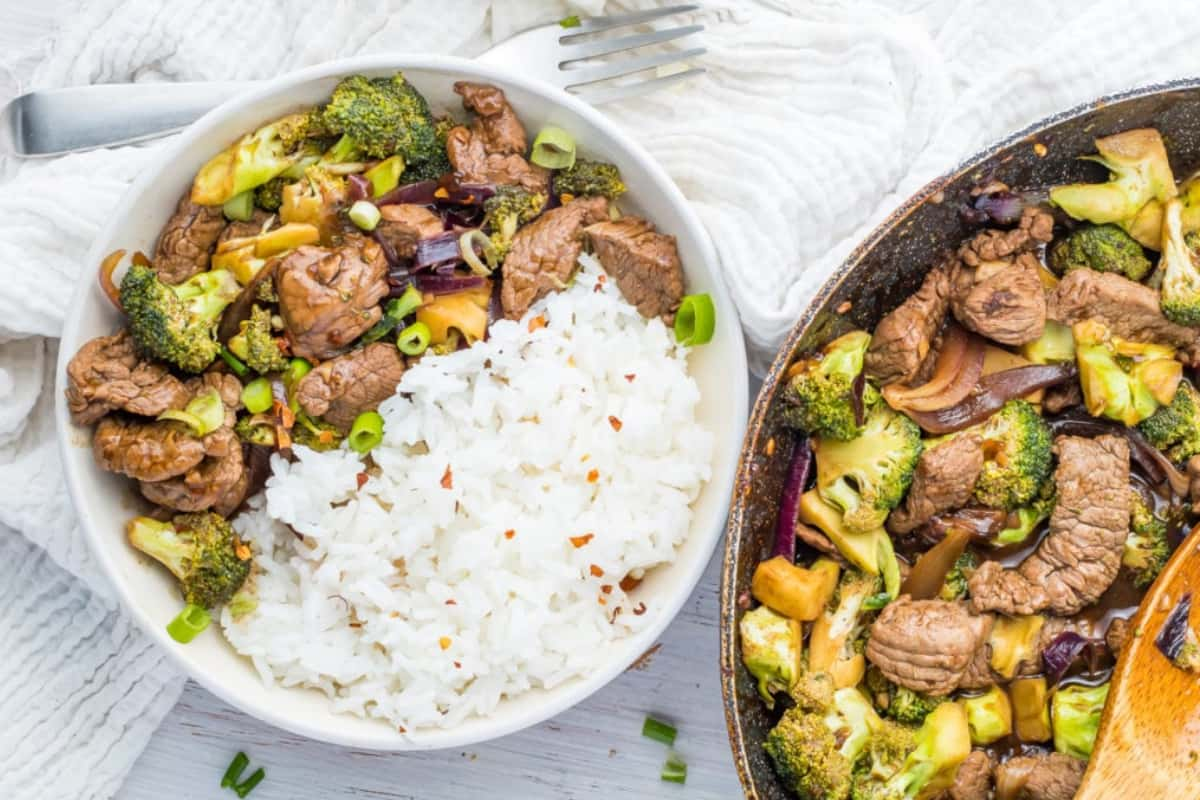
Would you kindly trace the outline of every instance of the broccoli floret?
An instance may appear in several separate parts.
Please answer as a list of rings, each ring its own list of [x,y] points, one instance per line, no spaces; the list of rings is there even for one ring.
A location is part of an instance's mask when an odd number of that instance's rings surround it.
[[[844,441],[852,440],[862,432],[863,426],[856,423],[852,397],[855,383],[863,369],[864,354],[872,337],[864,331],[852,331],[825,345],[818,353],[798,361],[789,369],[787,386],[784,396],[787,406],[783,417],[788,424],[814,435]],[[863,389],[863,407],[870,407],[878,398],[878,392],[866,383]]]
[[[1135,240],[1148,247],[1159,247],[1159,228],[1155,221],[1161,217],[1161,204],[1175,196],[1176,186],[1162,138],[1155,129],[1136,129],[1095,140],[1098,155],[1089,158],[1110,170],[1110,180],[1102,184],[1074,184],[1052,188],[1049,200],[1074,218],[1098,224],[1114,223],[1132,235]]]
[[[272,278],[267,277],[257,283],[255,291],[255,300],[265,303],[279,303],[279,297]]]
[[[1052,462],[1050,429],[1033,405],[1023,399],[1009,401],[986,421],[972,429],[981,435],[984,464],[974,490],[975,499],[985,506],[1013,511],[1028,503],[1034,498],[1049,475]]]
[[[757,680],[759,693],[769,708],[774,708],[774,693],[788,691],[799,678],[802,642],[800,623],[775,612],[767,606],[763,605],[744,614],[739,624],[742,658],[747,669]]]
[[[1080,227],[1054,245],[1049,254],[1048,262],[1059,275],[1075,269],[1087,268],[1102,272],[1115,272],[1135,281],[1141,281],[1149,272],[1152,266],[1139,243],[1121,228],[1114,224]]]
[[[297,113],[274,121],[243,137],[207,162],[196,174],[191,191],[191,200],[200,205],[221,205],[241,193],[262,186],[294,165],[304,152],[303,144],[309,130],[309,114]]]
[[[875,667],[870,667],[866,674],[866,687],[876,707],[884,716],[904,724],[920,724],[930,712],[942,703],[946,701],[946,697],[933,697],[892,683]]]
[[[801,496],[799,517],[802,522],[816,527],[827,535],[845,559],[870,575],[882,577],[887,599],[893,599],[898,596],[901,581],[899,565],[890,536],[881,525],[865,533],[852,532],[846,525],[840,508],[824,500],[818,489],[812,489]]]
[[[894,411],[885,404],[877,403],[868,413],[861,436],[847,442],[821,437],[813,439],[813,448],[816,454],[817,487],[822,499],[840,509],[846,529],[854,533],[866,534],[881,527],[889,512],[898,505],[909,488],[922,448],[920,428],[909,418]]]
[[[252,421],[254,417],[246,416],[241,418],[235,423],[234,431],[240,440],[249,444],[273,448],[276,444],[276,438],[274,427],[270,424]]]
[[[127,536],[132,546],[161,563],[179,580],[186,603],[210,608],[224,604],[237,593],[251,571],[252,557],[249,547],[240,541],[227,520],[211,511],[176,515],[170,523],[138,516],[127,524]]]
[[[511,249],[512,241],[518,229],[538,216],[546,205],[547,197],[544,193],[530,192],[516,185],[503,185],[496,188],[495,194],[484,202],[485,219],[484,223],[490,231],[490,239],[497,252],[499,259],[503,260]]]
[[[1143,589],[1152,584],[1165,565],[1171,554],[1167,522],[1157,517],[1138,492],[1133,492],[1133,500],[1130,530],[1125,541],[1121,563],[1131,571],[1135,585]]]
[[[254,196],[256,205],[264,210],[273,212],[278,211],[281,205],[283,187],[290,181],[282,176],[277,176],[257,188]]]
[[[1153,446],[1166,453],[1172,461],[1181,462],[1200,452],[1200,393],[1188,380],[1182,380],[1179,384],[1171,403],[1158,409],[1148,418],[1138,424],[1138,429]]]
[[[1182,226],[1180,200],[1171,200],[1164,206],[1160,264],[1156,276],[1159,281],[1161,311],[1166,317],[1177,324],[1194,326],[1200,324],[1200,234],[1192,233],[1185,235]]]
[[[939,705],[928,714],[921,727],[911,739],[915,744],[909,747],[898,768],[883,763],[881,769],[859,771],[856,776],[851,800],[909,800],[934,796],[953,785],[959,767],[971,752],[971,740],[965,712],[959,703],[946,702]]]
[[[1105,683],[1094,687],[1078,685],[1059,687],[1054,693],[1051,703],[1051,713],[1055,749],[1062,754],[1085,760],[1090,757],[1098,730],[1101,716],[1109,691],[1109,684]]]
[[[291,432],[294,444],[301,445],[318,452],[324,452],[338,448],[344,438],[342,432],[334,426],[321,420],[314,419],[302,412],[296,412],[296,423]]]
[[[357,75],[343,79],[334,90],[330,101],[320,114],[326,132],[347,137],[367,158],[382,159],[399,154],[407,165],[405,177],[409,177],[409,170],[419,169],[418,165],[446,164],[444,138],[439,138],[435,122],[425,99],[399,72],[389,78],[369,78]]]
[[[809,640],[807,670],[811,673],[823,673],[830,676],[835,687],[844,688],[857,685],[864,675],[866,664],[863,653],[869,621],[867,616],[872,613],[868,601],[879,594],[879,577],[854,569],[845,569],[837,586],[835,599],[812,624]]]
[[[147,356],[165,361],[189,372],[200,373],[215,359],[220,349],[216,336],[216,326],[223,311],[240,293],[240,287],[232,273],[226,270],[214,270],[199,274],[178,285],[172,286],[163,283],[149,267],[135,264],[130,267],[120,285],[120,301],[128,320],[128,329],[139,350]]]
[[[1096,320],[1086,320],[1073,326],[1081,388],[1087,410],[1092,416],[1103,416],[1132,426],[1150,417],[1158,407],[1172,402],[1182,376],[1182,365],[1174,359],[1175,349],[1165,345],[1136,343],[1111,336],[1106,326]]]
[[[271,324],[271,313],[255,304],[252,309],[250,318],[240,323],[240,332],[230,339],[228,346],[231,351],[245,362],[251,369],[260,374],[275,372],[281,372],[287,368],[288,360],[281,351],[277,339],[273,334]]]
[[[554,180],[554,190],[558,195],[585,196],[601,195],[613,201],[627,190],[616,165],[581,158],[577,158],[574,165],[556,173]]]
[[[1030,503],[1010,513],[1008,525],[996,535],[992,541],[997,546],[1007,546],[1025,541],[1037,526],[1049,517],[1055,506],[1057,499],[1056,488],[1052,479],[1046,479],[1037,494]]]
[[[962,553],[948,573],[940,593],[941,598],[947,600],[954,600],[966,598],[969,579],[978,565],[978,557],[969,550]]]
[[[1042,335],[1037,339],[1021,346],[1021,355],[1031,362],[1038,364],[1073,362],[1076,358],[1074,342],[1070,326],[1051,320],[1047,320]]]

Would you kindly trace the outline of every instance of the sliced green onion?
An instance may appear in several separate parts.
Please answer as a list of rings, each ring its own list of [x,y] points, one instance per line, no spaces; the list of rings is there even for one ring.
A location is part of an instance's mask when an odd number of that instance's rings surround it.
[[[404,159],[398,155],[393,155],[377,164],[363,173],[363,177],[370,181],[372,188],[372,197],[379,197],[395,188],[399,185],[400,178],[406,167]]]
[[[687,770],[687,765],[675,753],[671,753],[663,767],[660,776],[661,780],[671,782],[682,784],[686,782]]]
[[[410,284],[399,298],[395,298],[389,301],[381,318],[360,340],[365,344],[376,341],[391,333],[404,319],[418,309],[424,302],[422,293],[414,286]]]
[[[426,323],[418,321],[402,330],[397,337],[397,347],[404,354],[410,356],[420,356],[428,348],[432,334],[431,330]]]
[[[359,200],[353,204],[349,210],[348,215],[352,222],[361,229],[367,231],[373,231],[381,219],[381,213],[376,205],[366,200]]]
[[[293,386],[312,370],[312,364],[305,359],[297,357],[290,360],[286,369],[283,374],[283,379],[285,386],[289,388]]]
[[[229,765],[221,780],[220,784],[221,788],[232,788],[239,780],[244,770],[248,765],[249,761],[244,752],[239,751]]]
[[[367,453],[381,442],[383,437],[383,419],[377,411],[367,411],[358,415],[352,424],[347,440],[350,448],[361,454]]]
[[[254,208],[254,190],[247,190],[233,197],[222,205],[223,215],[230,220],[241,221],[248,221],[253,218]]]
[[[548,125],[539,132],[534,141],[531,153],[530,162],[548,169],[563,169],[573,167],[576,157],[576,144],[572,135],[563,129],[556,126]]]
[[[167,420],[180,422],[186,424],[196,436],[205,436],[203,420],[183,409],[169,409],[159,414],[156,420],[161,421]]]
[[[572,15],[563,18],[558,21],[558,23],[562,28],[567,29],[580,27],[581,23],[580,17],[577,15]]]
[[[191,400],[183,410],[170,409],[161,413],[156,419],[161,420],[172,420],[182,422],[189,425],[196,436],[204,436],[220,427],[223,423],[225,418],[225,408],[220,396],[216,389],[211,389]]]
[[[864,600],[861,607],[864,611],[869,610],[880,610],[889,604],[892,598],[890,594],[885,591],[870,596]]]
[[[712,340],[715,329],[715,307],[709,294],[696,294],[684,296],[676,315],[674,325],[676,341],[681,345],[690,347],[704,344]]]
[[[210,623],[211,618],[207,610],[202,607],[189,603],[166,627],[168,633],[176,641],[184,644],[188,643],[207,628]]]
[[[273,396],[270,382],[267,378],[259,377],[244,386],[241,395],[242,402],[246,409],[253,414],[264,413],[272,407],[273,401]]]
[[[265,777],[265,773],[264,769],[260,767],[243,782],[233,787],[235,792],[239,798],[245,798]]]
[[[248,374],[248,367],[240,360],[226,347],[222,346],[219,352],[220,356],[237,376],[242,377]]]
[[[461,255],[475,275],[488,276],[495,270],[499,263],[499,254],[488,236],[478,229],[465,231],[460,237],[459,242]],[[481,261],[475,251],[477,244],[483,252],[487,263]]]
[[[642,736],[671,746],[675,740],[677,733],[676,728],[666,723],[650,717],[646,717],[643,725]]]

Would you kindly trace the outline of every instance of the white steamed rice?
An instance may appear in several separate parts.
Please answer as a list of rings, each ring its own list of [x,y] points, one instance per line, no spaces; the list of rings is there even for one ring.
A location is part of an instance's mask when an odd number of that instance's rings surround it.
[[[647,625],[657,612],[651,598],[640,616],[617,583],[669,561],[690,530],[691,504],[709,476],[712,438],[694,419],[700,390],[686,372],[686,355],[660,320],[643,320],[587,255],[573,287],[540,301],[521,322],[498,322],[487,341],[450,355],[426,357],[404,375],[397,394],[382,405],[386,439],[370,454],[381,469],[357,489],[362,458],[345,448],[321,454],[298,447],[294,464],[275,456],[265,491],[234,524],[256,550],[258,608],[235,623],[224,611],[224,633],[239,653],[250,657],[265,682],[320,688],[337,710],[384,719],[405,731],[424,726],[452,727],[471,715],[488,715],[502,698],[587,674],[602,660],[606,645]],[[547,326],[530,332],[529,321],[540,314]]]

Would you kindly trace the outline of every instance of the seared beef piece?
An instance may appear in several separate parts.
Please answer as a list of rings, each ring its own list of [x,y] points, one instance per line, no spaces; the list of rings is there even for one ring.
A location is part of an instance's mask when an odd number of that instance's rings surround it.
[[[183,474],[200,463],[206,457],[203,443],[190,433],[185,424],[168,421],[135,421],[116,416],[109,416],[99,421],[93,436],[93,451],[96,462],[102,469],[123,474],[139,480],[159,481]]]
[[[1200,363],[1200,329],[1178,325],[1166,319],[1160,309],[1159,294],[1156,290],[1115,273],[1102,273],[1087,269],[1078,269],[1068,272],[1048,298],[1048,317],[1068,325],[1092,318],[1103,322],[1115,336],[1138,342],[1167,344],[1178,348],[1180,359],[1192,366]]]
[[[995,775],[997,793],[1018,800],[1072,800],[1080,786],[1087,762],[1055,752],[1051,753],[1013,757],[1002,763],[996,768]]]
[[[382,311],[378,304],[388,294],[387,263],[379,244],[372,240],[355,237],[353,241],[334,249],[311,246],[301,246],[280,260],[276,269],[276,285],[280,300],[280,309],[295,355],[312,360],[324,360],[339,354],[380,319]]]
[[[231,239],[237,239],[257,236],[262,232],[267,221],[275,218],[275,214],[256,207],[250,220],[244,221],[231,221],[225,226],[217,240],[218,245]]]
[[[219,515],[227,518],[234,514],[242,504],[249,492],[251,477],[251,471],[249,466],[246,462],[246,452],[238,442],[238,446],[242,451],[243,466],[240,477],[230,486],[224,492],[212,506],[212,510]]]
[[[969,266],[974,266],[981,262],[1009,259],[1014,256],[1035,251],[1040,246],[1050,242],[1053,237],[1053,217],[1048,211],[1032,206],[1024,209],[1016,228],[1006,230],[994,229],[985,230],[963,244],[959,251],[960,256]]]
[[[208,269],[210,255],[225,226],[225,219],[220,206],[202,206],[191,202],[189,189],[181,198],[174,213],[160,233],[152,266],[162,281],[169,284],[177,284]]]
[[[805,544],[820,553],[835,557],[838,561],[843,560],[839,550],[823,532],[798,521],[795,527],[796,536]]]
[[[1118,657],[1132,634],[1132,626],[1130,620],[1125,618],[1113,618],[1110,623],[1105,633],[1105,642],[1109,650],[1114,657]]]
[[[987,640],[994,620],[989,616],[974,616],[961,603],[938,600],[912,600],[906,595],[884,607],[872,626],[865,656],[893,683],[936,696],[947,695],[959,686],[977,651]]]
[[[959,768],[953,785],[946,793],[946,800],[987,800],[991,795],[992,775],[995,765],[988,753],[982,750],[973,750]]]
[[[996,674],[992,670],[990,664],[991,648],[985,639],[980,643],[972,657],[971,661],[958,684],[958,689],[967,690],[981,690],[990,688],[998,682]]]
[[[524,129],[501,90],[487,85],[457,82],[454,90],[463,97],[464,107],[478,114],[470,128],[458,126],[449,131],[446,144],[448,157],[460,181],[466,183],[488,183],[506,185],[519,185],[530,191],[546,192],[549,184],[549,171],[525,161],[526,139]]]
[[[996,611],[1011,615],[1033,614],[1046,609],[1059,616],[1069,616],[1096,602],[1117,576],[1131,512],[1129,481],[1129,445],[1123,437],[1105,436],[1092,439],[1064,435],[1054,442],[1058,463],[1054,477],[1059,498],[1049,520],[1049,532],[1036,551],[1016,568],[1008,571],[995,562],[984,562],[969,581],[972,608],[977,612]]]
[[[464,109],[477,114],[472,126],[472,132],[481,137],[488,153],[525,155],[527,147],[525,129],[501,89],[491,85],[459,81],[454,84],[454,91],[462,97]]]
[[[414,204],[393,204],[380,207],[381,219],[375,230],[377,236],[388,243],[395,254],[401,258],[412,258],[415,254],[418,241],[440,235],[444,230],[441,218],[427,207]]]
[[[962,507],[969,501],[983,464],[982,440],[977,433],[967,433],[936,446],[925,450],[919,459],[911,487],[902,506],[892,512],[887,521],[888,530],[896,534],[904,534],[914,530],[929,521],[934,515]]]
[[[363,412],[377,409],[382,401],[393,394],[405,370],[404,361],[396,347],[390,342],[375,342],[365,347],[324,362],[310,371],[297,385],[296,396],[303,411],[313,417],[319,417],[343,430],[349,429],[356,416]]]
[[[151,502],[169,509],[184,512],[192,512],[206,510],[219,505],[224,508],[231,504],[231,499],[239,490],[244,493],[246,481],[242,447],[229,447],[223,457],[208,457],[182,475],[157,482],[141,481],[139,487],[144,497]],[[232,503],[234,510],[240,503],[242,498],[238,497],[236,503]]]
[[[1190,457],[1186,465],[1186,472],[1189,482],[1189,494],[1191,502],[1196,506],[1200,506],[1200,455]]]
[[[1043,410],[1049,414],[1057,414],[1070,408],[1084,404],[1081,388],[1077,381],[1072,381],[1046,388],[1042,402]]]
[[[165,366],[139,359],[131,338],[125,328],[111,336],[94,338],[82,346],[67,366],[68,385],[65,392],[72,419],[76,424],[85,425],[93,423],[112,410],[121,410],[144,416],[156,416],[169,408],[180,408],[186,403],[187,393],[182,383],[169,372]]]
[[[502,266],[503,274],[501,301],[505,317],[509,319],[520,319],[533,303],[548,293],[564,289],[575,270],[582,247],[582,235],[585,227],[607,218],[607,200],[601,196],[574,199],[565,205],[548,211],[518,231],[513,240],[512,247]]]
[[[949,271],[945,265],[938,265],[927,274],[919,290],[881,320],[874,331],[870,345],[865,355],[865,374],[882,385],[894,383],[912,384],[933,349],[948,309],[950,288]]]
[[[675,237],[656,232],[653,224],[635,216],[626,216],[619,220],[599,222],[585,229],[597,257],[607,273],[615,279],[625,299],[637,308],[642,316],[648,318],[671,315],[677,308],[683,296],[683,275]]]

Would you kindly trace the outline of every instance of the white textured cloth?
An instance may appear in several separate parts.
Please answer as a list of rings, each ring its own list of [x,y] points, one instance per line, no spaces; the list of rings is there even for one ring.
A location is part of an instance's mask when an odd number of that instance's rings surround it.
[[[694,205],[715,241],[757,367],[763,365],[822,278],[880,218],[921,184],[977,149],[1039,117],[1111,91],[1193,73],[1200,19],[1182,2],[1005,2],[990,0],[901,0],[887,5],[811,0],[731,0],[704,4],[707,75],[677,89],[605,108],[661,161]],[[0,798],[109,798],[180,690],[182,679],[122,616],[82,541],[62,483],[50,418],[56,337],[75,281],[91,280],[95,265],[82,263],[90,241],[157,144],[26,163],[0,162],[0,597]],[[97,0],[79,5],[65,3],[57,35],[25,52],[0,56],[0,69],[25,89],[110,81],[262,78],[332,58],[394,49],[473,54],[492,38],[573,12],[591,14],[628,8],[628,4],[523,0],[396,0],[390,3],[175,0]]]

